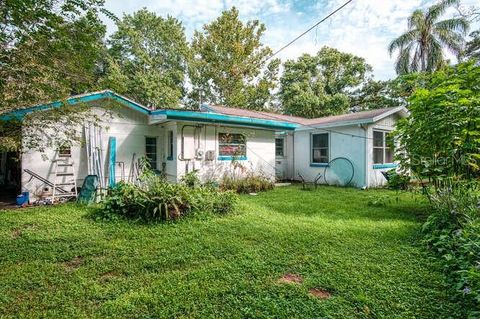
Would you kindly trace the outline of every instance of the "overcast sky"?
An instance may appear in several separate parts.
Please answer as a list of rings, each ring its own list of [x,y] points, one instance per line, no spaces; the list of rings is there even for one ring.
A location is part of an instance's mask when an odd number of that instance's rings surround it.
[[[304,53],[314,54],[324,45],[331,46],[343,51],[352,53],[365,58],[367,62],[373,66],[374,74],[377,79],[387,79],[395,76],[393,64],[395,59],[390,57],[387,51],[387,46],[391,40],[406,30],[408,16],[414,9],[427,7],[436,2],[435,0],[354,0],[348,6],[282,52],[279,56],[282,60],[295,58]],[[314,1],[296,0],[242,0],[238,1],[226,0],[106,0],[106,8],[119,17],[125,13],[129,14],[144,7],[162,16],[172,15],[182,21],[186,30],[187,38],[190,39],[195,29],[201,29],[203,25],[215,19],[223,11],[235,5],[239,10],[242,20],[258,19],[265,24],[267,29],[262,42],[268,45],[275,51],[287,43],[345,2],[347,0],[322,0]],[[462,5],[466,7],[479,4],[479,0],[463,0]],[[115,24],[105,18],[109,33],[115,31]],[[452,9],[447,15],[453,15]]]

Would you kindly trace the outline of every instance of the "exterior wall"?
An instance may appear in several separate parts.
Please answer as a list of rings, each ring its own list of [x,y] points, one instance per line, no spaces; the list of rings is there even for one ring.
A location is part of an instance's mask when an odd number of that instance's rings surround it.
[[[108,172],[108,141],[110,136],[116,137],[116,162],[124,162],[124,171],[120,165],[116,165],[116,180],[120,181],[123,175],[127,180],[130,172],[134,152],[137,160],[145,155],[145,137],[157,137],[157,163],[161,164],[162,158],[160,153],[163,135],[161,127],[157,126],[149,126],[147,120],[146,116],[125,107],[117,108],[109,120],[102,123],[102,148],[105,165],[105,172]],[[24,169],[28,169],[53,182],[54,178],[54,166],[52,161],[56,156],[56,151],[52,149],[48,149],[43,155],[38,152],[25,152],[22,158],[22,187],[24,191],[29,191],[33,199],[46,187],[51,190],[47,185],[36,179],[30,179],[30,175],[24,172]],[[77,186],[80,187],[87,174],[87,160],[86,149],[80,145],[73,145],[71,151],[76,177]],[[95,107],[92,111],[101,116],[104,112],[103,108]],[[107,179],[108,174],[104,175]]]
[[[284,145],[284,156],[276,156],[275,159],[276,176],[277,180],[292,180],[294,177],[294,172],[293,168],[294,164],[294,152],[293,145],[294,147],[294,142],[293,138],[294,134],[293,132],[281,132],[276,134],[276,138],[282,138]]]
[[[379,187],[384,186],[387,182],[385,178],[382,174],[382,172],[387,171],[395,167],[395,165],[373,165],[373,131],[378,130],[390,132],[394,130],[397,122],[400,116],[394,114],[383,119],[373,124],[368,126],[367,132],[369,138],[367,141],[367,145],[368,161],[367,165],[368,173],[368,187]]]
[[[313,181],[319,173],[324,175],[326,165],[311,164],[311,147],[310,142],[312,133],[329,133],[329,159],[330,161],[338,157],[344,157],[348,159],[352,162],[354,169],[354,174],[352,182],[352,186],[361,187],[366,186],[366,173],[365,169],[366,157],[365,148],[366,146],[365,131],[361,126],[346,126],[325,130],[317,129],[313,129],[296,131],[294,135],[294,165],[295,179],[299,180],[299,172],[308,181]],[[318,181],[325,184],[324,177]]]
[[[243,174],[249,171],[253,171],[259,174],[263,174],[273,179],[275,175],[275,152],[274,131],[249,128],[208,125],[198,125],[197,137],[193,137],[193,128],[190,128],[191,123],[177,123],[177,175],[179,179],[188,172],[194,170],[198,170],[200,177],[204,180],[218,179],[226,173],[230,173]],[[235,168],[230,159],[219,159],[218,133],[238,133],[243,134],[246,138],[246,160],[236,160],[236,164],[241,164],[242,167]],[[182,127],[186,125],[184,132],[184,144],[185,160],[181,160]],[[207,151],[215,154],[212,160],[206,160]],[[202,150],[203,155],[195,158],[196,149]]]

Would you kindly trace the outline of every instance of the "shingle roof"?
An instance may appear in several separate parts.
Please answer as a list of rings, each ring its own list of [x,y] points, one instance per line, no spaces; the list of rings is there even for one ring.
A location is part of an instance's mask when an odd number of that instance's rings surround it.
[[[257,118],[262,119],[277,120],[284,121],[307,126],[312,125],[321,125],[364,120],[367,121],[371,120],[386,113],[389,113],[395,110],[401,111],[404,108],[394,107],[386,108],[364,111],[346,114],[324,117],[309,119],[301,117],[291,116],[269,112],[248,110],[215,105],[209,105],[208,110],[218,113],[228,115]]]

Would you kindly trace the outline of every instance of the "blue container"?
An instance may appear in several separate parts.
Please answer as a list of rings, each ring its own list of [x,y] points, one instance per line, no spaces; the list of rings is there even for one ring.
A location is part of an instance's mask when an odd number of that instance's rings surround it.
[[[29,203],[29,192],[22,192],[22,194],[17,196],[16,200],[16,204],[19,206],[22,206]]]

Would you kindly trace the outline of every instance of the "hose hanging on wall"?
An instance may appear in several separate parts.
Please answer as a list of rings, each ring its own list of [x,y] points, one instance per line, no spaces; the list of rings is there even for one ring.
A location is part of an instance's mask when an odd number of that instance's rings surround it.
[[[325,183],[329,185],[338,186],[349,186],[353,179],[354,175],[354,167],[352,162],[348,159],[344,157],[337,157],[329,162],[328,166],[325,167],[324,175]]]

